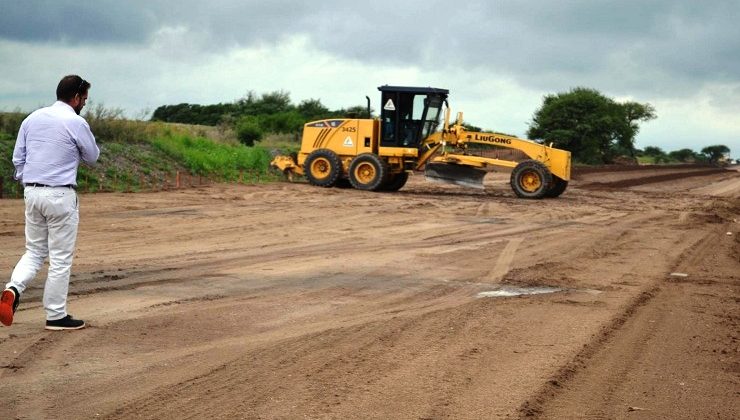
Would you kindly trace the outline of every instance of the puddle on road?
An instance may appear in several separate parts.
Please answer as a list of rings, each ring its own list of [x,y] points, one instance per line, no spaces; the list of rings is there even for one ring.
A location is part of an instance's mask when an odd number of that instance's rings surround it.
[[[566,289],[555,287],[546,286],[530,287],[503,286],[493,291],[486,291],[478,293],[476,297],[509,297],[527,295],[532,295],[552,293],[563,291]]]

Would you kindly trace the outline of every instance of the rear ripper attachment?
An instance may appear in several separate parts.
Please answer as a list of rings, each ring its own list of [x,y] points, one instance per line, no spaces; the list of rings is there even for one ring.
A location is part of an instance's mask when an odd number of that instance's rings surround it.
[[[458,113],[455,125],[449,125],[450,113],[447,103],[448,90],[428,87],[380,86],[382,108],[379,119],[333,119],[310,122],[304,125],[301,149],[295,156],[276,156],[270,164],[291,178],[295,175],[303,175],[311,185],[323,187],[350,187],[371,191],[397,191],[405,185],[410,172],[424,168],[427,179],[482,189],[485,174],[496,167],[511,168],[510,186],[518,197],[535,199],[560,196],[565,190],[570,178],[570,152],[554,148],[528,140],[497,133],[466,132],[462,125],[462,113]],[[525,159],[514,159],[510,157],[488,157],[472,152],[471,144],[483,148],[514,151]],[[442,105],[446,105],[441,127]]]

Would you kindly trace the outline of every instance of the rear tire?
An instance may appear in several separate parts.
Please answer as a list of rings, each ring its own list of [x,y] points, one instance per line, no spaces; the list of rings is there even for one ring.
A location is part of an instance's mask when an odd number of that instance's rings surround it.
[[[545,195],[546,198],[554,198],[560,196],[566,189],[568,185],[568,181],[566,181],[554,175],[552,176],[553,180],[552,183],[547,191]]]
[[[407,182],[409,176],[408,172],[403,172],[391,175],[387,181],[381,186],[380,191],[393,192],[400,190]]]
[[[345,189],[352,188],[352,186],[348,178],[339,178],[336,182],[334,186],[336,188]]]
[[[331,187],[335,185],[342,171],[342,166],[341,161],[334,151],[327,149],[317,149],[310,153],[306,159],[303,166],[305,175],[309,183],[316,186],[325,187]]]
[[[389,171],[388,164],[375,154],[369,153],[365,153],[359,155],[352,160],[349,167],[349,178],[353,187],[360,190],[377,191],[383,185],[387,178]]]
[[[540,162],[535,160],[526,160],[519,163],[514,169],[511,174],[510,185],[517,196],[521,198],[536,199],[541,199],[546,195],[552,182],[552,175],[548,168]]]

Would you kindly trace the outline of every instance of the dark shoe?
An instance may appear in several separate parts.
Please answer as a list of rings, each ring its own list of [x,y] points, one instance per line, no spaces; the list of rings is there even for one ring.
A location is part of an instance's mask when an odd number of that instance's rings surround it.
[[[58,320],[47,320],[46,323],[45,329],[50,330],[72,330],[81,329],[85,327],[85,322],[81,320],[74,319],[71,315],[67,315],[67,316]]]
[[[12,286],[4,290],[0,296],[0,322],[4,325],[9,326],[12,324],[14,315],[20,302],[19,294],[16,288]]]

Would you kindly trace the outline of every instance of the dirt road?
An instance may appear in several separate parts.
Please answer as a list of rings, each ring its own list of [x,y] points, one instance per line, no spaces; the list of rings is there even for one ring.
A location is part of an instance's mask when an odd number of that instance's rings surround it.
[[[740,362],[738,343],[740,316],[740,172],[676,168],[659,171],[583,171],[559,199],[531,201],[514,198],[503,174],[489,174],[484,192],[430,183],[415,175],[400,193],[383,194],[285,183],[254,186],[221,185],[159,193],[82,195],[81,226],[70,293],[69,312],[87,321],[90,327],[76,332],[46,332],[41,298],[44,272],[24,295],[14,326],[0,329],[0,418],[154,418],[333,418],[473,419],[492,418],[740,418]],[[7,279],[23,248],[23,206],[21,200],[0,200],[0,277]]]

